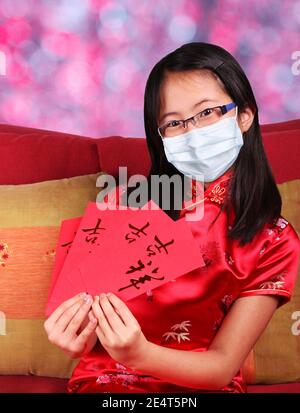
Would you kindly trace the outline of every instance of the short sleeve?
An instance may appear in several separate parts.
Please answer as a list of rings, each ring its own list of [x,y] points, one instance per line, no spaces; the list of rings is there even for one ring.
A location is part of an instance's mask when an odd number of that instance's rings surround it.
[[[283,228],[278,231],[274,230],[274,236],[272,242],[268,243],[260,252],[256,267],[244,281],[239,297],[258,295],[275,295],[281,297],[279,307],[290,300],[295,284],[297,276],[299,260],[300,244],[297,234],[293,228],[287,221],[283,220],[286,224]]]

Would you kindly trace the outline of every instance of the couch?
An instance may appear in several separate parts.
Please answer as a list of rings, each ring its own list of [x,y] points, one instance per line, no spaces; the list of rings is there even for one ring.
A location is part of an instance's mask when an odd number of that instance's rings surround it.
[[[50,181],[57,182],[79,176],[92,175],[103,171],[118,177],[118,166],[128,166],[128,176],[137,173],[147,175],[150,164],[145,138],[127,138],[118,136],[102,137],[98,139],[19,126],[1,124],[0,128],[0,195],[10,193],[1,191],[14,191],[26,186]],[[262,126],[264,144],[278,185],[290,182],[296,183],[300,178],[300,119],[286,122]],[[65,392],[68,374],[57,374],[51,370],[48,377],[45,369],[28,369],[14,365],[15,354],[10,354],[7,345],[1,355],[1,342],[6,338],[0,333],[0,358],[9,358],[8,366],[6,371],[6,359],[0,365],[0,393],[28,392],[61,393]],[[264,350],[260,346],[257,355],[250,354],[245,364],[245,372],[249,392],[300,392],[300,370],[291,372],[292,366],[286,374],[283,367],[283,376],[278,373],[278,368],[272,371],[272,355],[270,349]],[[268,340],[274,342],[280,340],[276,326],[268,332]],[[291,202],[294,216],[299,217],[300,212],[295,210],[294,204],[299,206],[299,198],[290,200],[288,196],[286,202]],[[37,294],[37,299],[45,300],[45,291],[41,290]],[[19,288],[10,279],[9,292]],[[299,295],[293,308],[300,310]],[[15,207],[26,210],[26,201]],[[23,283],[19,290],[31,288],[29,284]],[[11,318],[22,318],[22,311],[16,315],[12,315]],[[261,370],[259,374],[253,373],[257,367]],[[10,222],[6,227],[14,227],[14,222]],[[287,325],[282,327],[286,331],[291,327]],[[0,199],[2,205],[6,203],[6,199]],[[48,358],[46,352],[40,359]],[[261,361],[266,362],[265,367],[261,367]],[[49,228],[55,228],[49,220]],[[2,235],[0,222],[0,245]],[[0,313],[2,311],[0,297]],[[10,340],[10,346],[15,344]],[[295,365],[292,359],[291,366]],[[38,223],[35,228],[40,228]],[[300,336],[294,339],[300,340]],[[267,374],[266,369],[270,370]]]

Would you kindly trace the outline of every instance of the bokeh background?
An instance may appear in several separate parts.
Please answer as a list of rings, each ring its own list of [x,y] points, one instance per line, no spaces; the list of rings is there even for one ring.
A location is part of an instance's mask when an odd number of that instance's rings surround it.
[[[154,64],[166,54],[185,43],[193,41],[205,41],[215,43],[225,48],[235,56],[244,69],[253,87],[259,106],[261,123],[271,123],[300,117],[300,76],[292,73],[292,54],[300,50],[300,0],[256,0],[248,1],[226,0],[0,0],[0,51],[6,54],[6,76],[0,76],[0,122],[74,133],[95,137],[113,135],[144,137],[143,114],[143,96],[147,78]]]

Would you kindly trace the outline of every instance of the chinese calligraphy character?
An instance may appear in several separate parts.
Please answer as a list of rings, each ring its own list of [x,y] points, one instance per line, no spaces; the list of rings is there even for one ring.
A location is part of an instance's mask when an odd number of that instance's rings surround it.
[[[97,236],[99,233],[98,231],[102,229],[103,230],[107,229],[103,227],[100,227],[101,220],[102,219],[98,218],[96,226],[93,228],[82,229],[82,231],[90,233],[86,236],[85,240],[89,243],[90,241],[93,245],[97,240]],[[96,236],[92,236],[95,235],[96,235]]]
[[[70,249],[73,242],[73,239],[72,241],[64,243],[65,244],[61,244],[61,247],[65,248],[66,246],[67,248],[67,249],[66,253],[68,254]],[[77,231],[74,231],[74,236],[76,235]]]
[[[140,238],[140,236],[139,234],[141,233],[146,236],[147,235],[145,231],[144,233],[145,228],[146,228],[150,225],[148,221],[142,228],[138,228],[131,224],[128,224],[131,229],[136,230],[136,232],[131,231],[131,233],[127,233],[125,237],[126,240],[130,242],[127,243],[131,243],[134,242],[138,238]],[[130,237],[131,234],[135,236],[136,238],[132,237],[132,236]]]
[[[145,268],[145,266],[140,259],[138,261],[139,267],[135,267],[132,265],[130,266],[130,270],[127,271],[126,274],[132,273],[136,271],[140,271]],[[150,261],[146,264],[149,265],[153,264],[152,263],[152,261]]]
[[[156,280],[162,280],[165,278],[164,276],[160,277],[155,277],[151,275],[147,274],[143,276],[138,278],[139,279],[133,279],[135,278],[130,279],[130,284],[126,286],[119,289],[119,291],[122,291],[128,288],[133,287],[137,289],[140,289],[139,284],[143,284],[147,281]],[[145,269],[145,265],[140,258],[138,261],[139,266],[135,267],[132,264],[127,272],[126,270],[126,274],[131,274],[131,273]],[[152,274],[157,274],[157,273],[159,269],[158,266],[151,271]],[[148,261],[146,265],[150,266],[152,263],[152,261]]]
[[[74,241],[69,241],[71,242],[68,242],[64,244],[61,245],[61,247],[68,247],[66,253],[68,254],[69,253],[69,249],[70,249],[73,242]]]
[[[149,254],[147,254],[149,257],[153,255],[156,255],[156,252],[151,248],[154,247],[155,247],[159,253],[162,251],[160,251],[163,247],[163,249],[168,255],[168,251],[166,247],[174,243],[174,239],[173,239],[168,242],[164,244],[161,242],[157,235],[156,234],[154,238],[158,245],[156,243],[153,247],[153,245],[149,245],[147,248],[147,252],[149,252]]]
[[[160,277],[154,277],[147,274],[146,275],[137,279],[130,279],[130,284],[126,286],[121,288],[118,290],[119,292],[131,287],[135,287],[136,289],[140,289],[139,284],[143,284],[147,281],[156,280],[164,280],[165,277],[164,276]],[[157,272],[158,268],[156,268],[156,269],[151,272]]]

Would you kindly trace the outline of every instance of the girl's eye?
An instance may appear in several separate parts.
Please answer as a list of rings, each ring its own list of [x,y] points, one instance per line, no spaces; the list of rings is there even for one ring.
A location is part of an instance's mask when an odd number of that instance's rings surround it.
[[[205,109],[205,110],[201,112],[201,117],[205,117],[210,115],[212,113],[212,109],[208,108],[209,109]]]
[[[181,123],[178,121],[174,120],[172,121],[171,121],[165,126],[170,127],[176,127]]]

